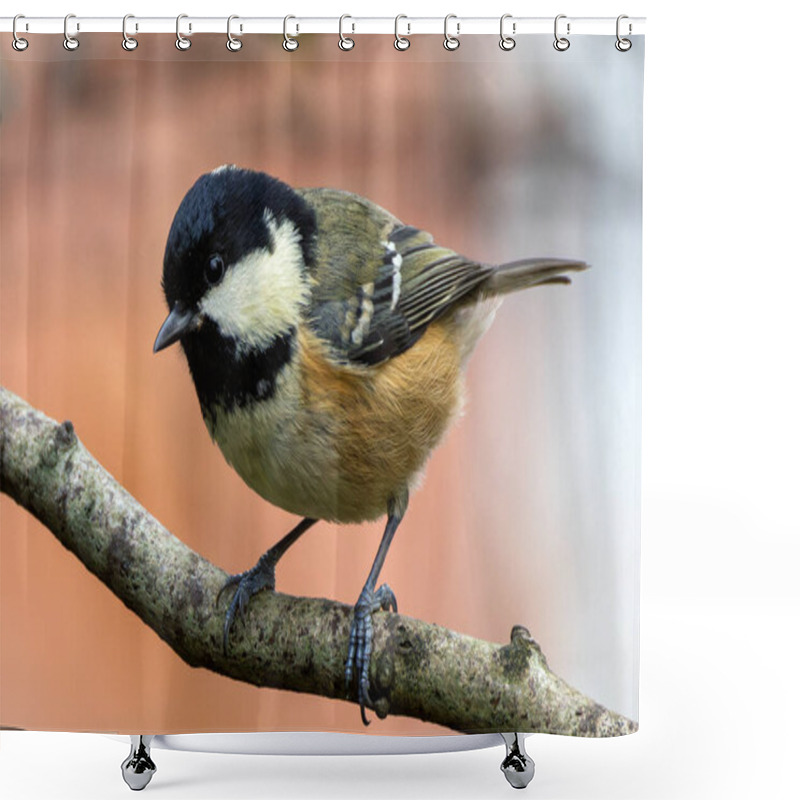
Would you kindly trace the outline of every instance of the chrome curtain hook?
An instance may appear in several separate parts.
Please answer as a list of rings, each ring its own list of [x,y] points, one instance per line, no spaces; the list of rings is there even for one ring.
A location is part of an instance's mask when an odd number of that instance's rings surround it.
[[[568,38],[559,35],[559,20],[568,18],[565,14],[560,14],[555,17],[554,26],[554,34],[555,40],[553,45],[556,50],[563,52],[570,48],[570,42]],[[567,21],[566,31],[568,36],[570,33],[571,24]]]
[[[180,28],[182,19],[187,19],[189,14],[179,14],[176,19],[176,48],[181,51],[185,51],[189,49],[191,45],[191,40],[183,35]],[[191,22],[189,25],[189,31],[191,34]]]
[[[64,36],[63,47],[69,51],[74,51],[79,47],[79,43],[78,39],[70,34],[68,30],[69,20],[76,18],[76,15],[70,13],[65,16],[64,21]],[[76,23],[76,32],[79,32],[79,23]]]
[[[289,52],[295,51],[299,46],[299,42],[296,38],[289,36],[287,28],[288,22],[290,20],[294,20],[297,18],[291,14],[284,17],[283,32],[284,40],[282,45],[285,50]],[[299,25],[297,29],[299,33]]]
[[[227,23],[227,41],[226,46],[229,51],[234,52],[238,52],[243,47],[243,42],[232,34],[231,27],[232,20],[240,19],[237,15],[229,15]],[[242,29],[240,25],[240,33]]]
[[[135,38],[128,35],[127,30],[127,23],[129,19],[135,19],[134,15],[130,14],[126,14],[123,18],[122,25],[122,40],[121,47],[127,51],[134,51],[138,46],[138,40]],[[138,25],[135,25],[135,30],[138,30]]]
[[[396,16],[395,21],[395,38],[394,47],[399,51],[406,51],[411,45],[410,39],[399,36],[399,23],[400,19],[408,19],[406,14],[401,14]],[[410,23],[407,23],[407,32],[410,36]]]
[[[617,17],[616,26],[616,39],[615,46],[618,51],[622,52],[626,52],[632,48],[632,42],[630,39],[621,37],[621,20],[630,18],[626,15],[621,15]],[[632,31],[632,27],[630,23],[628,25],[628,34],[630,35]]]
[[[15,51],[21,52],[27,49],[29,45],[28,40],[19,36],[17,32],[17,24],[19,19],[25,19],[25,16],[21,14],[14,15],[12,26],[12,46]]]
[[[343,14],[339,20],[339,40],[338,45],[341,50],[346,51],[352,50],[355,45],[354,39],[349,37],[345,37],[343,30],[343,24],[345,19],[352,19],[351,15],[347,14]],[[352,23],[352,31],[354,32],[356,24]]]
[[[295,51],[301,45],[294,36],[289,36],[288,24],[290,19],[298,19],[291,14],[287,14],[283,19],[283,49],[291,53]],[[300,31],[300,26],[295,23],[296,29],[299,34]]]
[[[448,24],[451,19],[457,19],[457,14],[449,14],[445,16],[444,25],[444,34],[443,47],[449,51],[455,51],[460,45],[460,41],[457,37],[460,32],[460,23],[456,21],[456,36],[451,36],[448,31]]]
[[[502,50],[507,51],[513,50],[516,45],[516,41],[512,36],[505,34],[504,29],[505,20],[512,18],[513,14],[503,14],[500,19],[500,40],[499,45]],[[512,22],[512,33],[516,33],[516,24]]]

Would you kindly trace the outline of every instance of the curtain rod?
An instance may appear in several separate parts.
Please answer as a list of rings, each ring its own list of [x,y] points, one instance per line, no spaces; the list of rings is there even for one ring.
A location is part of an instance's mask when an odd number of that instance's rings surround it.
[[[342,19],[338,17],[247,17],[232,17],[230,31],[237,36],[252,34],[340,34],[344,35],[381,34],[408,36],[419,34],[445,35],[445,21],[444,17],[365,17],[345,15]],[[564,15],[553,17],[517,17],[504,14],[503,31],[508,36],[531,34],[553,34],[557,23],[559,35],[639,35],[645,32],[645,17],[623,17],[620,22],[614,17],[571,17]],[[75,36],[86,33],[123,33],[123,17],[86,17],[72,14],[67,17],[40,17],[19,15],[17,19],[16,35],[37,34],[64,34],[66,24],[68,35]],[[449,35],[500,34],[500,17],[461,17],[449,15],[447,29]],[[177,17],[138,17],[129,14],[124,25],[127,36],[155,33],[176,33]],[[204,17],[181,15],[180,30],[183,36],[211,33],[226,34],[229,29],[229,17]],[[11,33],[14,28],[14,17],[0,17],[0,32]]]

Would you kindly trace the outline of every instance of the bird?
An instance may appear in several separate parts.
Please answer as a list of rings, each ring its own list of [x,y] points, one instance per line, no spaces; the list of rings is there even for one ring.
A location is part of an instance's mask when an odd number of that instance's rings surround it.
[[[586,269],[584,261],[553,258],[527,258],[497,266],[473,260],[436,243],[427,231],[405,223],[364,196],[331,188],[295,188],[262,171],[224,165],[199,177],[180,202],[167,237],[161,282],[169,313],[155,338],[154,353],[181,342],[207,430],[227,461],[251,489],[274,505],[302,518],[248,570],[229,577],[219,592],[235,589],[224,618],[223,649],[228,653],[230,633],[255,593],[275,589],[275,567],[282,556],[315,522],[360,523],[387,517],[378,550],[353,612],[344,667],[346,688],[358,702],[363,723],[369,724],[365,709],[371,707],[369,671],[373,635],[372,614],[380,609],[397,612],[397,599],[388,584],[376,585],[387,554],[430,455],[462,412],[465,392],[464,372],[469,356],[490,325],[503,295],[530,287],[570,283],[569,273]]]

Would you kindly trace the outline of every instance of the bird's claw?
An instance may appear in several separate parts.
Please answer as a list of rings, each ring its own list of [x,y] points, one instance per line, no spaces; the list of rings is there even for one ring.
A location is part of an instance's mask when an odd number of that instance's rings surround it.
[[[229,634],[237,614],[244,616],[251,597],[263,589],[274,590],[275,586],[275,564],[266,553],[253,568],[247,571],[230,576],[225,582],[218,593],[216,602],[218,603],[223,593],[232,586],[236,586],[236,590],[226,612],[223,633],[223,654],[228,655]]]
[[[373,630],[372,625],[372,612],[379,610],[391,610],[397,613],[397,604],[395,596],[388,584],[384,584],[375,591],[364,588],[354,608],[353,620],[351,625],[345,673],[345,681],[349,686],[355,675],[357,686],[357,693],[363,725],[369,725],[365,711],[366,705],[372,705],[369,693],[369,666],[372,647]]]

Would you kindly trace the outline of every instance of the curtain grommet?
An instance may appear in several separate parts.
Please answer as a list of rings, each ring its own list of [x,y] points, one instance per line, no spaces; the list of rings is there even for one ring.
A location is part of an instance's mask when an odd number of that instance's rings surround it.
[[[553,45],[556,50],[560,52],[564,52],[569,49],[571,42],[567,37],[571,31],[571,24],[567,21],[566,30],[566,36],[561,36],[558,29],[560,20],[568,17],[564,14],[560,14],[555,17],[554,24],[554,35],[555,39]]]
[[[68,51],[73,52],[78,49],[80,43],[77,37],[70,34],[68,28],[70,19],[75,19],[77,15],[70,13],[65,16],[64,21],[64,36],[63,47]],[[79,23],[76,23],[76,34],[79,30]]]
[[[12,24],[12,46],[15,51],[22,52],[28,48],[29,44],[28,40],[20,36],[17,32],[17,24],[19,19],[25,19],[25,15],[18,14],[14,16]]]
[[[176,41],[175,45],[178,50],[185,51],[191,47],[191,40],[182,34],[180,28],[181,20],[189,18],[187,14],[179,14],[176,19]],[[191,22],[189,25],[189,31],[191,34]]]
[[[240,18],[236,15],[229,15],[227,23],[227,38],[226,47],[231,52],[237,52],[241,50],[243,46],[243,41],[232,34],[231,25],[232,21]],[[240,33],[241,31],[241,25],[240,27]]]
[[[448,30],[448,24],[451,19],[457,19],[457,14],[447,14],[444,20],[444,36],[443,45],[445,49],[451,52],[457,50],[460,45],[460,41],[458,37],[460,30],[460,23],[456,21],[456,35],[452,36]]]
[[[339,39],[338,46],[343,51],[348,52],[354,48],[355,42],[353,38],[345,36],[343,32],[343,24],[345,19],[352,19],[352,16],[348,14],[342,14],[339,20]],[[354,33],[355,27],[353,23],[352,30]]]
[[[282,45],[284,50],[288,52],[293,52],[298,49],[299,45],[297,38],[290,36],[287,29],[288,21],[296,19],[295,15],[288,15],[284,17],[283,30],[283,35],[284,39]]]
[[[136,49],[139,43],[135,37],[130,36],[127,32],[127,23],[129,19],[135,19],[134,14],[127,14],[123,17],[122,26],[122,40],[121,45],[124,50],[130,52]],[[138,25],[135,25],[135,30],[138,30]]]
[[[508,52],[514,49],[516,45],[516,41],[513,36],[505,33],[504,28],[505,20],[513,18],[513,15],[508,13],[502,15],[500,19],[500,37],[499,46],[503,51]],[[516,34],[516,24],[512,22],[512,34]]]
[[[630,39],[621,37],[621,20],[630,18],[626,15],[621,15],[617,17],[616,24],[616,37],[615,48],[621,52],[628,52],[632,47],[632,42]],[[628,35],[630,35],[632,31],[632,27],[630,23],[628,25]]]
[[[395,21],[395,38],[394,45],[395,49],[402,52],[406,50],[411,46],[411,42],[409,38],[400,36],[399,31],[399,23],[400,19],[407,19],[407,15],[401,14],[396,16]],[[408,30],[407,35],[410,35],[410,23],[407,23]]]

